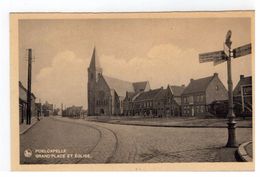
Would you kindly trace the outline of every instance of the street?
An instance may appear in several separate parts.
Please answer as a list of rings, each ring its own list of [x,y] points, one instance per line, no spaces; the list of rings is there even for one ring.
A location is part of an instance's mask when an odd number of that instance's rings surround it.
[[[24,134],[20,135],[20,164],[46,164],[69,163],[73,164],[78,163],[136,163],[171,162],[215,162],[236,161],[234,153],[235,148],[225,148],[227,140],[227,128],[212,128],[162,127],[123,125],[87,121],[82,119],[73,119],[57,117],[52,117],[48,118],[44,118],[40,121]],[[34,155],[36,150],[55,150],[60,149],[65,150],[67,154],[75,154],[69,158],[65,158],[60,156],[43,156],[39,157],[33,156],[29,157],[25,157],[24,153],[26,149],[31,149]],[[252,140],[252,128],[237,128],[237,140],[239,144],[247,141]]]

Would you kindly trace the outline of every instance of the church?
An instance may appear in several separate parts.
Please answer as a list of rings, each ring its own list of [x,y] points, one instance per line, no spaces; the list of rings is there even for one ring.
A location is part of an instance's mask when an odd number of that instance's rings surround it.
[[[150,85],[148,81],[138,82],[133,82],[124,81],[119,79],[106,76],[102,73],[102,69],[96,56],[96,49],[94,48],[88,70],[88,116],[103,115],[108,115],[106,116],[115,115],[122,115],[124,110],[123,109],[123,101],[125,98],[127,93],[136,93],[148,91],[150,90]]]

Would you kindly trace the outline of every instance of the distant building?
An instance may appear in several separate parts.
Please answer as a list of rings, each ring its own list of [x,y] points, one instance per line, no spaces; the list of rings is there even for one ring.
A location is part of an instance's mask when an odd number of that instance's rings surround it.
[[[244,77],[244,75],[240,75],[240,79],[238,83],[234,89],[233,94],[235,106],[235,112],[238,114],[249,116],[252,116],[252,76]]]
[[[68,107],[66,109],[62,111],[62,115],[63,117],[67,117],[80,118],[82,116],[83,112],[82,108],[84,107],[80,106],[76,106],[72,105],[74,106]]]
[[[136,93],[138,92],[150,90],[149,82],[145,81],[146,82],[139,82],[133,83],[106,76],[102,74],[102,68],[101,68],[95,53],[95,49],[94,49],[91,60],[88,70],[88,116],[99,115],[123,115],[123,101],[127,92],[132,92]]]
[[[55,108],[53,111],[53,115],[55,116],[59,115],[60,109],[59,108]]]
[[[214,73],[213,76],[197,79],[198,80],[191,79],[189,84],[188,85],[184,90],[182,94],[182,98],[181,102],[182,106],[182,115],[185,116],[205,116],[209,114],[208,107],[208,105],[212,103],[214,101],[223,100],[227,100],[228,98],[228,94],[227,90],[219,78],[217,73]]]
[[[28,106],[27,99],[27,89],[23,86],[21,82],[19,80],[19,120],[20,124],[24,123],[25,119],[26,121],[27,115],[27,104]],[[36,116],[36,111],[35,100],[36,98],[34,94],[32,92],[31,97],[31,114],[32,116]]]
[[[36,111],[36,115],[40,117],[41,115],[42,117],[42,104],[40,103],[35,103]]]
[[[51,104],[46,101],[42,106],[42,113],[44,117],[49,117],[47,116],[53,115],[53,113],[54,109],[53,104]]]
[[[83,119],[87,117],[88,116],[87,111],[86,109],[82,109],[81,114],[81,118],[83,118]]]

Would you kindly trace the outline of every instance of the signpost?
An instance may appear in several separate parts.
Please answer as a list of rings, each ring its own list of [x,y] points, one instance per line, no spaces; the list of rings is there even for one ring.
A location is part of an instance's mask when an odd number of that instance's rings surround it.
[[[241,57],[246,55],[251,54],[251,44],[249,44],[233,49],[233,58],[236,58]]]
[[[216,52],[211,52],[200,54],[199,55],[199,62],[201,63],[214,61],[218,61],[225,60],[227,56],[226,55],[224,52],[225,51],[214,51]]]
[[[201,54],[199,54],[199,61],[200,63],[209,62],[213,62],[215,66],[216,65],[222,63],[226,61],[227,62],[228,90],[228,109],[229,107],[227,118],[228,116],[228,141],[226,145],[226,147],[236,147],[238,146],[236,140],[236,124],[235,117],[233,109],[234,105],[233,104],[233,86],[232,79],[231,64],[231,60],[232,58],[236,58],[247,55],[251,53],[251,44],[249,44],[236,48],[232,50],[231,48],[232,42],[231,40],[232,32],[233,31],[229,30],[226,35],[226,37],[224,45],[224,50],[214,52],[210,52]]]

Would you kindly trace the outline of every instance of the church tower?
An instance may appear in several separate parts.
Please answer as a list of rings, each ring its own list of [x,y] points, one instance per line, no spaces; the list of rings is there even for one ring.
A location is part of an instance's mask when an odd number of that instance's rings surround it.
[[[102,68],[101,68],[97,58],[96,57],[96,52],[95,47],[94,47],[90,63],[88,70],[88,115],[91,116],[95,115],[95,109],[96,101],[95,96],[96,86],[99,76],[102,72]]]

